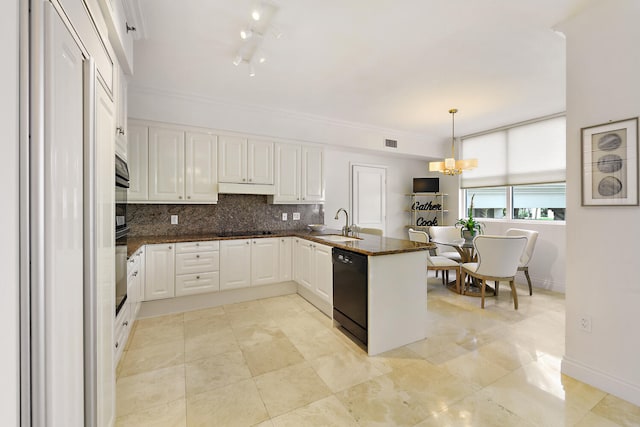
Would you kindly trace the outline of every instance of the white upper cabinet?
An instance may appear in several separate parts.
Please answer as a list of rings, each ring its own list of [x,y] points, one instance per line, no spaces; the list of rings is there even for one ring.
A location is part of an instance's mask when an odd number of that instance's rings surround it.
[[[257,184],[273,184],[273,151],[274,143],[269,141],[232,136],[219,136],[219,156],[218,160],[219,182],[226,183]]]
[[[128,146],[127,153],[130,178],[128,193],[128,202],[144,201],[148,200],[148,127],[132,124],[128,130],[127,144]]]
[[[115,52],[119,62],[127,75],[133,75],[133,35],[135,32],[135,25],[131,20],[127,18],[126,0],[98,0],[108,28],[109,41]]]
[[[248,154],[247,165],[247,179],[249,183],[256,184],[274,184],[274,146],[273,142],[263,140],[249,139],[247,142],[247,150]]]
[[[273,200],[279,203],[289,202],[296,203],[300,201],[301,195],[301,146],[289,144],[277,144],[275,150],[275,175],[276,193]]]
[[[276,204],[289,204],[320,203],[325,201],[324,166],[324,152],[322,148],[310,146],[293,144],[276,144],[275,153],[275,195],[269,198],[270,202]]]
[[[150,127],[149,132],[149,200],[160,201],[182,201],[185,199],[184,183],[184,156],[185,136],[184,132],[172,129]]]
[[[185,161],[185,190],[187,201],[211,202],[215,203],[218,199],[217,182],[218,184],[217,171],[217,136],[203,133],[186,132]]]
[[[302,151],[302,202],[324,202],[325,198],[324,169],[324,151],[320,148],[303,146]]]
[[[148,202],[153,203],[218,203],[217,136],[207,132],[199,132],[189,129],[169,126],[165,127],[147,126],[145,122],[132,121],[128,130],[128,161],[130,172],[130,186],[128,194],[128,201],[134,203]]]

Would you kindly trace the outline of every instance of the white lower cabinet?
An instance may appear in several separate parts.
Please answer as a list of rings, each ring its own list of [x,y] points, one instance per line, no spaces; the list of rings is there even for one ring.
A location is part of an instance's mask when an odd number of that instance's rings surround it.
[[[115,321],[114,334],[115,342],[114,365],[116,367],[121,357],[127,341],[131,325],[129,309],[129,304],[124,304],[120,310]]]
[[[251,283],[251,239],[239,239],[237,240],[228,240],[220,242],[220,262],[221,266],[220,273],[220,289],[224,290],[248,287]]]
[[[259,238],[257,239],[246,239],[222,241],[220,249],[220,289],[222,290],[264,285],[280,282],[280,238]]]
[[[153,245],[146,245],[146,251],[145,262],[146,260],[145,288],[144,297],[145,301],[175,297],[175,244],[155,244]]]
[[[295,240],[294,260],[295,268],[295,281],[302,286],[306,288],[322,300],[333,305],[333,295],[332,288],[333,284],[332,261],[332,247],[297,238]]]
[[[128,277],[127,286],[127,301],[129,305],[130,323],[132,325],[137,317],[141,304],[144,299],[145,275],[145,263],[144,246],[136,251],[129,259],[127,265],[127,273]]]
[[[219,242],[214,241],[212,242],[196,242],[180,243],[176,244],[176,250],[175,267],[176,271],[175,288],[175,296],[180,296],[197,294],[209,292],[215,292],[220,290],[220,280],[219,263],[220,257],[219,246]]]
[[[278,281],[282,282],[289,281],[293,280],[293,238],[289,237],[283,237],[278,239],[279,241],[278,249],[279,251],[279,279]]]
[[[315,279],[313,283],[314,292],[323,299],[333,305],[333,282],[332,249],[331,247],[319,244],[314,244]]]

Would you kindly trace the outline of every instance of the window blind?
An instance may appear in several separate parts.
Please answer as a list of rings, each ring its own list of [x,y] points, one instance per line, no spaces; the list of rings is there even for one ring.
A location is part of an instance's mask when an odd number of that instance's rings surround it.
[[[462,139],[461,150],[463,159],[478,158],[478,167],[471,171],[466,171],[461,175],[461,188],[467,188],[565,182],[566,178],[566,118],[563,116],[515,126],[476,136],[467,137]]]

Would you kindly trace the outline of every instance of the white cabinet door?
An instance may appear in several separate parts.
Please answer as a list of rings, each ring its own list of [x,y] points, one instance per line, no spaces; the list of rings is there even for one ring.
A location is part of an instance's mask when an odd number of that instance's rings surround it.
[[[247,143],[247,150],[248,154],[247,165],[247,179],[249,183],[256,184],[274,184],[274,164],[273,160],[274,146],[273,142],[263,140],[251,139]]]
[[[222,241],[220,244],[220,290],[241,288],[250,286],[251,280],[251,268],[248,267],[251,265],[251,241],[247,239]]]
[[[311,147],[302,147],[302,201],[307,202],[317,202],[324,201],[325,197],[324,170],[324,153],[321,148]]]
[[[127,150],[129,171],[130,175],[130,186],[128,190],[128,201],[134,202],[139,201],[148,201],[148,126],[132,125],[128,129],[128,146]]]
[[[218,180],[217,173],[217,138],[215,135],[200,133],[186,132],[185,161],[185,192],[187,201],[196,201],[217,202],[218,198],[217,184]]]
[[[283,238],[279,238],[279,282],[289,281],[293,280],[293,239],[289,237],[285,237]]]
[[[314,292],[326,301],[333,304],[333,277],[332,254],[332,248],[328,246],[314,243],[315,278],[314,283]]]
[[[297,281],[300,285],[304,286],[310,290],[314,290],[315,265],[314,261],[313,244],[310,242],[300,238],[296,254],[297,260],[296,267]]]
[[[245,138],[230,136],[220,136],[218,148],[218,181],[229,183],[247,183],[247,141]]]
[[[275,283],[279,281],[279,238],[261,238],[252,240],[251,253],[251,286]]]
[[[127,81],[121,67],[116,67],[114,71],[115,77],[115,83],[114,87],[116,110],[116,153],[122,158],[126,160],[128,155],[127,151]]]
[[[149,200],[160,201],[180,201],[184,200],[184,132],[178,130],[163,128],[149,127]]]
[[[175,297],[175,247],[171,244],[159,244],[155,245],[146,245],[145,267],[145,300],[151,300]]]
[[[291,202],[299,202],[301,195],[301,146],[288,144],[277,144],[275,148],[275,177],[276,193],[273,198],[274,203]]]

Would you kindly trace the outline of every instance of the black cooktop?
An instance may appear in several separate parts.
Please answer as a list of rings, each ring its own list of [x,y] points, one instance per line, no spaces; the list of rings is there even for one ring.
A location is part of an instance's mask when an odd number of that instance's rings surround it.
[[[273,235],[274,233],[273,231],[257,230],[251,231],[224,231],[214,233],[220,237],[230,237],[245,236],[268,235]]]

